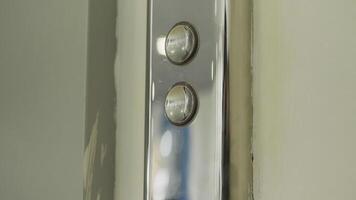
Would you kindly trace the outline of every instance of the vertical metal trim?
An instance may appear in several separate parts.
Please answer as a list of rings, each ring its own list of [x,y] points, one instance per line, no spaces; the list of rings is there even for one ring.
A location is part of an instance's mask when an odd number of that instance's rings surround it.
[[[229,199],[236,200],[253,200],[253,169],[252,165],[253,161],[252,148],[252,113],[253,113],[251,84],[252,86],[251,47],[251,29],[252,7],[252,1],[248,0],[227,0],[229,5],[227,11],[227,37],[228,77],[228,109],[228,118],[227,123],[229,135],[229,150],[230,154],[229,159]]]
[[[245,200],[253,198],[252,191],[252,161],[251,146],[252,124],[252,110],[250,60],[250,53],[251,5],[250,0],[225,0],[225,29],[224,48],[225,52],[224,57],[224,75],[223,90],[225,98],[223,104],[226,111],[223,117],[224,125],[223,149],[222,153],[223,165],[221,190],[223,193],[221,198],[225,200],[228,199]],[[144,199],[149,200],[148,189],[149,176],[147,168],[150,155],[148,150],[150,141],[149,134],[149,113],[151,112],[150,101],[150,95],[152,90],[152,86],[150,82],[151,73],[150,64],[150,59],[153,45],[151,39],[152,0],[148,0],[147,35],[147,41],[146,98],[145,151],[145,164]]]
[[[225,112],[223,122],[224,120],[223,143],[223,149],[222,153],[223,163],[223,174],[222,193],[223,193],[222,200],[229,200],[230,186],[229,182],[230,178],[229,176],[230,172],[230,143],[229,120],[229,77],[229,39],[229,12],[230,12],[229,8],[230,0],[225,0],[224,15],[225,15],[224,26],[224,52],[225,50],[224,57],[224,79],[223,86],[224,96],[224,100],[223,104]]]
[[[144,142],[145,146],[144,159],[144,164],[143,168],[144,172],[143,195],[143,200],[148,199],[149,199],[148,186],[149,174],[147,169],[149,157],[148,153],[149,143],[149,127],[150,127],[149,123],[150,115],[149,117],[150,109],[150,100],[151,86],[150,82],[151,72],[150,65],[151,49],[150,51],[151,45],[151,6],[152,0],[147,0],[147,25],[146,32],[147,30],[146,37],[146,81],[145,79],[146,84],[145,97],[146,97],[145,102],[145,135]]]

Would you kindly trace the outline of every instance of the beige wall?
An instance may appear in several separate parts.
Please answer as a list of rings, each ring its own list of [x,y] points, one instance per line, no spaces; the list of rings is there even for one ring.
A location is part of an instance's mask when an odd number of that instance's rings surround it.
[[[87,52],[87,35],[88,1],[55,0],[0,0],[0,7],[0,199],[54,200],[73,199],[83,199],[83,159],[85,108],[85,92]]]
[[[356,2],[352,0],[274,0],[270,1],[254,0],[254,29],[253,62],[254,80],[253,84],[254,106],[254,192],[256,200],[321,200],[356,199],[356,159],[355,155],[356,127],[356,66],[355,62],[356,48],[356,28],[355,24],[356,14]]]
[[[117,97],[117,106],[116,110],[117,114],[116,159],[116,171],[115,200],[125,200],[129,199],[136,200],[143,198],[144,166],[144,131],[145,109],[145,94],[146,60],[146,44],[147,0],[118,0],[117,43],[117,53],[115,69],[115,77]]]
[[[84,141],[84,200],[112,200],[114,195],[115,167],[115,121],[114,117],[116,101],[114,79],[114,67],[116,48],[115,27],[116,29],[116,6],[117,0],[89,0],[89,12],[87,52],[87,77],[86,110],[86,124]]]

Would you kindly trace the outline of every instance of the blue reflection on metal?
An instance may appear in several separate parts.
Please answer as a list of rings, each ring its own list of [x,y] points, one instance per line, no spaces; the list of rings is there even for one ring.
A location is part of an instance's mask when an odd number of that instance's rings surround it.
[[[190,159],[189,155],[190,149],[190,132],[191,132],[189,127],[178,127],[171,124],[166,118],[162,118],[162,124],[161,139],[166,130],[176,130],[172,132],[173,136],[173,144],[180,144],[180,146],[173,147],[177,151],[173,151],[168,157],[164,159],[161,156],[161,164],[165,166],[170,170],[170,174],[175,178],[180,180],[180,183],[178,184],[174,181],[170,180],[167,191],[174,191],[176,192],[166,193],[165,199],[180,200],[189,200],[189,187],[188,183],[189,173],[189,167]]]
[[[181,198],[178,199],[183,200],[188,200],[188,182],[189,172],[188,168],[189,164],[189,158],[190,142],[189,144],[190,138],[189,140],[190,134],[190,129],[188,127],[182,128],[182,132],[181,137],[183,138],[182,149],[182,153],[180,161],[179,159],[181,172],[182,181],[181,188],[182,194]]]

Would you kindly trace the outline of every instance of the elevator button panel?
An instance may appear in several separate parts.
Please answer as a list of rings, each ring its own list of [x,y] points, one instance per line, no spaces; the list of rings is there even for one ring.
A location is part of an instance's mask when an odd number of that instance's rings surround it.
[[[226,89],[227,56],[226,35],[226,1],[206,0],[150,0],[149,9],[148,43],[147,82],[146,136],[145,193],[145,200],[226,200],[227,194],[225,187],[227,183],[226,160],[226,129],[225,125]]]

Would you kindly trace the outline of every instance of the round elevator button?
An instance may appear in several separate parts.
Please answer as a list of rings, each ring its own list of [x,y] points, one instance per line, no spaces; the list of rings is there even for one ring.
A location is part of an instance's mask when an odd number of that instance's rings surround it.
[[[170,89],[166,97],[165,102],[165,111],[166,115],[170,122],[174,124],[174,125],[181,126],[186,124],[190,122],[193,118],[197,110],[197,103],[198,105],[197,97],[194,91],[194,90],[189,84],[185,83],[177,83]]]
[[[186,22],[181,22],[177,24],[169,31],[167,35],[165,45],[165,50],[167,58],[173,63],[179,65],[181,65],[187,63],[194,55],[196,51],[198,44],[198,37],[196,32],[192,25]]]

